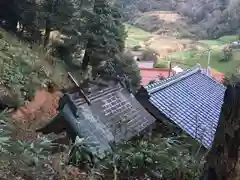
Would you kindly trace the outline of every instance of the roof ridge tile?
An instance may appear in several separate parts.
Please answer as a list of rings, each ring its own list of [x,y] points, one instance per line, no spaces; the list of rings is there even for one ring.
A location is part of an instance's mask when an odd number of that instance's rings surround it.
[[[196,64],[196,65],[183,71],[184,72],[179,73],[164,80],[159,80],[156,82],[152,84],[145,86],[145,87],[149,93],[153,93],[170,85],[179,81],[196,73],[200,71],[201,73],[202,69],[200,64]]]

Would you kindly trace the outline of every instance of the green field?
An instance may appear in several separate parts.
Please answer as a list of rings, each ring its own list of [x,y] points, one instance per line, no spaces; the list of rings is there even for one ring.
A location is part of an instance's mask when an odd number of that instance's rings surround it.
[[[126,40],[126,47],[130,47],[129,48],[139,45],[140,42],[148,40],[152,36],[151,33],[149,33],[141,29],[128,24],[125,24],[125,26],[128,36]]]
[[[233,50],[233,55],[230,61],[225,62],[221,62],[220,59],[224,57],[224,54],[222,50],[223,46],[239,38],[237,35],[226,35],[217,39],[209,40],[202,40],[196,41],[196,46],[201,47],[200,50],[192,49],[185,50],[181,52],[180,51],[171,53],[164,59],[159,59],[158,61],[159,67],[163,67],[165,63],[168,59],[179,65],[177,66],[187,67],[200,63],[204,67],[208,66],[207,65],[208,54],[207,50],[209,47],[212,51],[211,56],[210,66],[215,69],[221,72],[228,73],[235,72],[236,68],[240,66],[240,50]],[[139,45],[140,43],[149,39],[154,36],[154,35],[141,29],[128,24],[125,24],[128,33],[128,37],[126,40],[126,47],[129,48]]]
[[[235,56],[240,52],[240,51],[237,51],[232,54],[234,54],[232,59],[229,61],[224,62],[218,61],[223,57],[223,53],[220,51],[212,51],[211,53],[211,57],[210,66],[215,69],[221,72],[228,73],[236,72],[235,71],[236,67],[239,66],[240,62],[240,61],[236,60]],[[208,54],[206,51],[205,53],[197,54],[194,58],[186,60],[186,64],[195,65],[193,64],[200,63],[203,67],[207,67],[207,65]]]
[[[194,57],[196,55],[197,51],[191,50],[188,51],[176,52],[174,52],[169,54],[169,58],[171,59],[175,59],[182,60],[182,61],[187,60]]]
[[[196,51],[192,50],[194,51],[188,50],[190,51],[187,51],[171,53],[169,56],[171,60],[180,66],[184,67],[184,68],[195,65],[197,63],[201,64],[202,67],[207,67],[208,61],[208,52],[206,51],[200,52]],[[222,51],[220,50],[214,50],[212,51],[211,52],[211,57],[210,66],[215,69],[221,72],[227,73],[231,73],[235,72],[236,68],[240,66],[240,50],[235,50],[233,51],[233,55],[230,61],[223,62],[219,61],[224,55]]]
[[[197,42],[210,46],[215,46],[222,45],[226,44],[226,43],[219,40],[201,40]]]
[[[222,51],[222,46],[231,42],[235,40],[237,40],[238,37],[234,35],[230,36],[224,36],[220,38],[217,40],[202,40],[197,42],[204,44],[203,45],[203,50],[199,51],[195,50],[189,50],[181,52],[177,52],[171,53],[168,57],[174,62],[180,66],[184,68],[195,65],[197,63],[201,64],[202,67],[207,67],[208,63],[208,54],[207,50],[208,46],[212,51],[211,52],[210,66],[220,72],[228,73],[232,73],[236,72],[236,68],[240,67],[240,49],[233,50],[233,54],[231,60],[227,61],[224,62],[220,61],[224,56],[223,49]]]
[[[225,35],[227,36],[223,36],[218,39],[220,41],[227,43],[229,43],[233,41],[238,40],[239,36],[237,35]]]

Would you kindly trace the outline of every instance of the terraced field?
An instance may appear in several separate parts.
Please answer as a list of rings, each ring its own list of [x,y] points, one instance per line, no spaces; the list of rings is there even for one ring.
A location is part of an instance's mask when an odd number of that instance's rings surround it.
[[[179,66],[186,67],[191,66],[199,62],[203,67],[207,66],[208,51],[206,50],[211,49],[211,57],[210,66],[218,71],[226,73],[232,73],[236,71],[236,68],[240,66],[240,49],[233,50],[233,54],[230,60],[223,62],[219,60],[224,57],[223,49],[226,45],[233,41],[238,39],[238,35],[229,35],[218,38],[220,39],[200,40],[196,41],[191,39],[179,39],[175,37],[166,36],[162,36],[157,34],[147,32],[143,30],[130,25],[126,25],[128,34],[128,37],[126,43],[126,48],[132,48],[138,46],[144,49],[150,49],[154,51],[160,55],[158,61],[160,65],[165,61],[170,60]]]

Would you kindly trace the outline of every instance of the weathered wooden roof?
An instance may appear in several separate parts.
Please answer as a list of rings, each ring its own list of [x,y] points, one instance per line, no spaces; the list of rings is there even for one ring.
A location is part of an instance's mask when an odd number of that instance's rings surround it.
[[[66,93],[64,96],[65,102],[62,110],[65,118],[74,129],[76,133],[80,136],[87,138],[88,142],[93,142],[99,145],[100,150],[106,150],[109,146],[109,142],[116,141],[114,142],[119,142],[123,140],[129,140],[133,136],[137,135],[147,127],[152,124],[155,120],[140,104],[135,98],[135,97],[126,90],[119,84],[110,84],[110,82],[108,86],[96,87],[96,86],[91,88],[90,92],[86,95],[90,102],[89,105],[79,92],[70,93]]]

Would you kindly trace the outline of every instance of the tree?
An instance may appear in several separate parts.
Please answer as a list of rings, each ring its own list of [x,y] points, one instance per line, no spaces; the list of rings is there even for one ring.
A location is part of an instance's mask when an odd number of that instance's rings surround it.
[[[65,1],[55,0],[45,0],[42,5],[45,12],[46,13],[44,18],[45,20],[45,26],[44,43],[44,47],[46,47],[47,46],[50,35],[51,30],[57,26],[58,22],[56,20],[55,22],[53,21],[57,19],[54,17],[61,17],[62,13],[62,12],[59,14],[57,9],[60,7],[60,2],[64,2]]]
[[[87,38],[86,52],[84,56],[82,65],[82,69],[85,70],[89,64],[93,66],[93,69],[99,66],[102,61],[106,61],[114,57],[114,55],[120,52],[124,49],[124,43],[126,35],[124,26],[121,22],[121,16],[118,11],[117,7],[112,6],[105,0],[95,0],[93,11],[92,13],[89,13],[85,16],[87,24],[84,34]]]
[[[16,31],[17,23],[21,19],[20,15],[19,2],[18,4],[17,0],[1,0],[0,3],[0,26],[5,20],[4,26],[6,29],[14,32]]]
[[[240,162],[239,160],[240,156],[239,152],[240,144],[240,123],[239,119],[240,99],[240,76],[234,76],[226,82],[227,88],[224,96],[224,100],[221,111],[219,122],[213,143],[213,144],[206,158],[207,161],[205,165],[205,170],[202,177],[199,179],[204,180],[240,180]]]
[[[136,62],[132,57],[122,53],[118,53],[120,54],[115,55],[115,57],[111,62],[112,66],[115,71],[116,74],[115,75],[120,77],[120,79],[125,85],[127,89],[131,92],[136,93],[137,90],[139,89],[141,80],[140,71]]]
[[[240,28],[237,32],[238,38],[239,41],[240,39]]]
[[[28,1],[23,1],[20,5],[20,2],[18,5],[21,12],[20,17],[21,15],[21,20],[19,22],[22,26],[22,30],[21,28],[22,34],[24,30],[25,30],[29,32],[32,32],[38,28],[36,23],[37,13],[39,10],[37,4],[35,0],[30,0]]]

